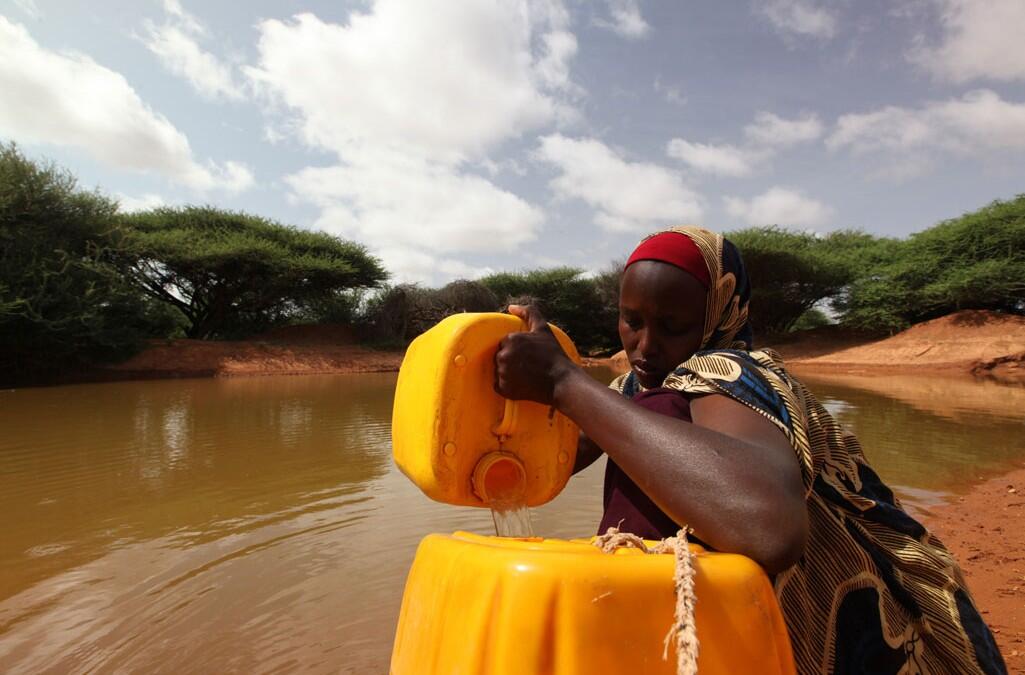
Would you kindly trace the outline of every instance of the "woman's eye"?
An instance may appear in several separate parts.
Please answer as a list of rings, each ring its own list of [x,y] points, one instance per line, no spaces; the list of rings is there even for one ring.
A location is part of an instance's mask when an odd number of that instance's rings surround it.
[[[667,334],[674,335],[682,335],[688,333],[692,329],[690,325],[677,322],[668,322],[663,324],[663,329]]]

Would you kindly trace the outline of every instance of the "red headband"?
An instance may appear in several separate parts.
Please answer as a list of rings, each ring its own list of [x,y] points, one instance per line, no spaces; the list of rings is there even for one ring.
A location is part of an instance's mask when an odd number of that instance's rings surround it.
[[[707,290],[710,286],[710,275],[706,264],[700,250],[690,237],[682,233],[669,231],[655,235],[641,242],[629,257],[624,269],[636,262],[643,260],[655,260],[673,265],[689,273],[701,282]]]

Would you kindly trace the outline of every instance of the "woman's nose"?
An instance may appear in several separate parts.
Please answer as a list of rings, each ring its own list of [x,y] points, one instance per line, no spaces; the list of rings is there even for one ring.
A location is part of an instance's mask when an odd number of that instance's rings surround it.
[[[658,353],[658,346],[654,336],[650,330],[644,329],[639,336],[638,349],[642,357],[646,360],[652,360]]]

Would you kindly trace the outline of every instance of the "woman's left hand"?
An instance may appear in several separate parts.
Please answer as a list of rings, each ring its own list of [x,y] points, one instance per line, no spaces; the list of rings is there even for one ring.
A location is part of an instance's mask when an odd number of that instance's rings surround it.
[[[527,325],[527,332],[510,333],[500,343],[495,358],[495,390],[504,397],[516,400],[529,400],[548,405],[553,405],[554,390],[559,380],[575,367],[558,342],[537,306],[533,305],[509,305],[509,313],[522,319]]]

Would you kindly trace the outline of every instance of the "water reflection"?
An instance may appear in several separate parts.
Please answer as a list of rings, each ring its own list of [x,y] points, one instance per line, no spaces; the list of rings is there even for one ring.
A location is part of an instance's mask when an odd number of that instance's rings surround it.
[[[430,502],[392,465],[389,441],[394,374],[121,383],[0,392],[0,586],[0,671],[247,671],[292,670],[357,673],[386,671],[404,577],[421,536],[432,531],[494,531],[488,510],[450,507]],[[1021,403],[1025,389],[897,378],[871,381],[804,378],[840,420],[858,434],[878,471],[913,505],[926,505],[969,481],[1003,471],[1009,463],[1025,461]],[[600,517],[603,460],[576,477],[555,501],[533,511],[534,530],[542,536],[570,538],[592,534]]]
[[[883,479],[913,504],[927,506],[947,494],[965,492],[976,482],[1005,470],[1011,464],[1025,460],[1025,388],[963,378],[835,376],[826,377],[804,374],[801,378],[837,419],[858,437],[870,462],[876,467]]]

